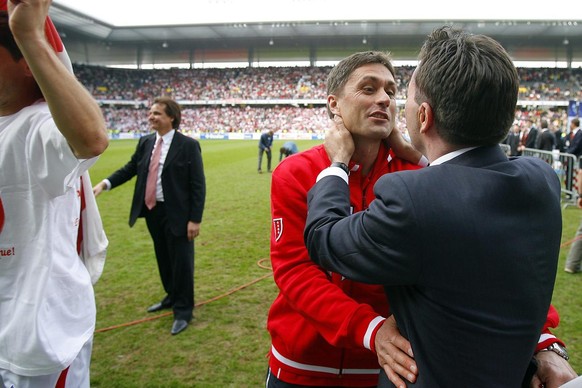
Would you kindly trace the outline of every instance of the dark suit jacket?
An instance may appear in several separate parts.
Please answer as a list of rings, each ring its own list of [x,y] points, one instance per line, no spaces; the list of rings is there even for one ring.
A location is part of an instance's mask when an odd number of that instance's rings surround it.
[[[205,179],[199,142],[176,131],[166,157],[162,173],[162,186],[167,216],[170,222],[172,231],[176,236],[186,235],[188,221],[201,222],[205,199]],[[151,155],[155,143],[156,137],[155,133],[140,138],[135,152],[127,164],[115,172],[108,178],[113,188],[120,185],[137,176],[130,214],[129,225],[133,227],[138,217],[143,217],[147,209],[144,202],[146,183]]]
[[[508,159],[498,146],[474,149],[445,163],[415,171],[398,172],[384,175],[375,186],[376,199],[366,211],[349,216],[349,190],[344,181],[336,176],[325,177],[312,188],[308,196],[309,206],[305,235],[310,257],[321,266],[357,281],[384,285],[400,331],[410,342],[420,371],[416,387],[520,387],[547,315],[553,289],[561,235],[560,181],[548,164],[538,158],[524,157]],[[380,386],[392,386],[381,371]]]
[[[547,151],[551,151],[555,148],[557,148],[556,145],[556,138],[552,132],[548,129],[549,130],[543,130],[537,135],[539,139],[538,140],[538,149]]]
[[[572,154],[577,156],[577,157],[582,155],[582,128],[575,133],[573,140],[570,143],[569,147],[566,149],[566,153]]]
[[[526,148],[535,149],[536,139],[538,135],[538,129],[534,127],[531,127],[529,131],[525,140],[523,140],[523,143]]]
[[[259,143],[259,149],[264,150],[268,148],[269,149],[271,148],[273,141],[273,135],[270,134],[266,132],[261,135]]]

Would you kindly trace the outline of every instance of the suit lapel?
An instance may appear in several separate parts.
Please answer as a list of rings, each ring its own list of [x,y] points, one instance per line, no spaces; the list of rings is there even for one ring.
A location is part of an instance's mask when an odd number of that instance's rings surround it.
[[[167,170],[165,169],[171,164],[173,160],[179,152],[179,150],[182,144],[182,139],[181,136],[183,135],[176,130],[174,134],[173,138],[164,163],[163,170]]]
[[[143,157],[144,161],[145,171],[148,171],[149,167],[149,164],[154,146],[156,137],[155,133],[151,135],[148,135],[148,138],[144,141],[143,150],[144,153]]]

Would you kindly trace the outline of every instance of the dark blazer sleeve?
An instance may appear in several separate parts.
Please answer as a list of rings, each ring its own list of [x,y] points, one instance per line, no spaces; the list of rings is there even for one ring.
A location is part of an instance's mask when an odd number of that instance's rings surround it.
[[[107,178],[111,184],[111,188],[114,188],[128,181],[138,174],[138,167],[143,156],[144,152],[144,146],[146,142],[148,137],[146,136],[140,138],[137,145],[134,153],[128,163],[116,171]]]
[[[144,207],[145,188],[151,153],[155,142],[155,133],[141,137],[138,142],[136,149],[129,162],[107,178],[111,183],[112,189],[120,185],[137,176],[130,212],[129,221],[129,225],[133,226],[137,220],[142,214]]]
[[[322,179],[308,193],[308,214],[304,236],[311,259],[324,268],[341,274],[351,279],[366,283],[388,285],[392,284],[415,283],[418,279],[421,267],[420,262],[422,256],[419,250],[416,222],[410,208],[403,203],[410,200],[404,185],[393,173],[380,178],[375,188],[377,199],[372,202],[368,210],[349,216],[349,188],[343,179],[335,176],[329,176]]]

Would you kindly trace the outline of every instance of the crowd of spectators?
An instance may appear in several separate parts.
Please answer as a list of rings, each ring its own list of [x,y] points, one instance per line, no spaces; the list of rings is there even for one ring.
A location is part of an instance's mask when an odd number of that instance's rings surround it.
[[[296,132],[319,133],[328,127],[328,120],[325,107],[302,107],[282,105],[253,107],[237,105],[233,106],[213,106],[185,107],[182,112],[181,130],[190,133],[246,133],[263,132],[269,130],[276,132]],[[108,127],[116,132],[130,132],[136,134],[143,134],[148,133],[149,127],[147,119],[148,109],[144,108],[135,108],[113,105],[102,107]]]
[[[524,100],[535,101],[546,100],[550,101],[563,100],[578,100],[582,98],[582,92],[580,87],[582,82],[582,69],[546,68],[518,68],[518,72],[520,77],[520,90],[519,99]]]
[[[96,99],[107,100],[151,100],[152,96],[167,95],[176,100],[199,101],[209,101],[220,100],[225,101],[287,99],[326,99],[325,82],[329,67],[290,67],[211,69],[158,69],[152,70],[108,68],[84,65],[75,65],[75,73]]]
[[[154,70],[110,68],[86,65],[75,65],[75,72],[80,80],[101,104],[109,127],[116,132],[146,133],[148,129],[147,110],[153,98],[164,95],[185,102],[182,129],[189,132],[210,133],[281,131],[291,131],[319,133],[329,127],[324,103],[326,96],[325,81],[331,67],[287,67],[216,69],[158,69]],[[562,101],[582,99],[582,69],[544,68],[518,68],[521,81],[519,99],[527,101]],[[516,111],[516,123],[525,122],[530,118],[549,115],[556,126],[566,126],[566,106],[549,108],[541,106],[531,106]],[[396,67],[398,87],[397,99],[402,100],[406,99],[406,87],[414,69],[410,66]],[[406,132],[405,123],[400,112],[399,124],[401,131]],[[282,104],[275,100],[293,100]]]

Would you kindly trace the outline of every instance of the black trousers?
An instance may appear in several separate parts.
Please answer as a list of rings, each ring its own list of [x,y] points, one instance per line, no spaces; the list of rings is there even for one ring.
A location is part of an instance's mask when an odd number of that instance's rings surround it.
[[[258,171],[262,171],[262,163],[263,153],[265,152],[267,156],[267,169],[270,173],[271,170],[272,152],[270,149],[263,149],[259,148],[258,155]]]
[[[145,214],[146,224],[153,241],[159,273],[163,287],[167,295],[166,300],[172,304],[175,319],[191,320],[194,306],[194,242],[187,239],[187,226],[184,224],[184,234],[179,236],[174,235],[171,231],[166,214],[166,209],[163,202],[157,202],[156,206]]]

